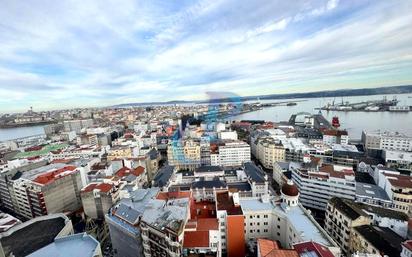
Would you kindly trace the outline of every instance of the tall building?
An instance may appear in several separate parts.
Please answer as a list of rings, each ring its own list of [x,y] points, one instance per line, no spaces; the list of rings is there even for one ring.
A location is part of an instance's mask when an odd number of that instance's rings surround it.
[[[355,253],[350,251],[352,247],[350,244],[352,243],[351,239],[353,236],[354,230],[357,226],[368,225],[374,225],[380,228],[388,228],[398,235],[403,238],[407,238],[409,217],[404,213],[390,209],[354,202],[350,200],[334,197],[329,202],[326,214],[325,223],[325,227],[328,232],[335,240],[346,254]]]
[[[129,193],[128,197],[123,199],[110,210],[110,212],[105,215],[105,220],[109,226],[110,236],[114,254],[115,257],[140,257],[144,256],[140,224],[141,219],[146,207],[157,194],[159,190],[158,188],[151,188],[149,189],[138,189]]]
[[[75,131],[77,135],[78,134],[79,134],[83,128],[87,128],[93,126],[93,120],[91,119],[86,119],[82,120],[68,120],[63,122],[64,128],[64,129],[66,132],[71,131]]]
[[[240,203],[245,219],[245,238],[246,242],[253,242],[260,238],[264,238],[278,241],[283,248],[290,249],[296,244],[309,241],[320,243],[335,254],[339,254],[340,250],[334,241],[318,223],[314,219],[308,211],[299,204],[299,190],[290,179],[281,189],[281,197],[280,201],[272,197],[266,196],[259,197],[241,198]]]
[[[178,140],[170,142],[167,148],[167,158],[170,165],[174,166],[178,169],[187,169],[192,170],[201,165],[201,153],[200,142],[193,140],[185,140],[183,141]]]
[[[378,131],[372,132],[362,131],[362,141],[366,149],[389,150],[412,151],[412,137],[402,134],[398,132],[390,132],[386,131],[384,132]]]
[[[258,139],[256,147],[256,155],[255,157],[261,162],[264,167],[268,169],[272,169],[274,165],[275,162],[278,162],[285,161],[285,149],[282,144],[281,141],[273,139],[272,137],[264,137],[266,138],[262,138]]]
[[[81,190],[81,195],[82,205],[85,213],[87,217],[94,219],[98,219],[102,220],[108,211],[119,199],[119,188],[113,184],[100,182],[101,183],[92,183],[88,185]]]
[[[8,191],[9,197],[11,203],[10,208],[17,213],[27,218],[31,218],[48,214],[63,212],[72,212],[81,208],[80,191],[82,185],[80,173],[76,166],[69,166],[62,164],[60,165],[49,165],[28,171],[24,172],[18,172],[13,176],[9,182]]]
[[[295,182],[300,192],[300,199],[299,199],[303,206],[320,210],[325,211],[327,206],[328,200],[333,197],[339,197],[354,200],[356,193],[356,189],[355,174],[352,167],[326,164],[322,164],[318,158],[309,158],[308,156],[302,166],[298,168],[294,167],[291,168],[293,181]]]
[[[244,217],[239,201],[239,197],[236,193],[232,196],[227,192],[220,192],[216,193],[216,205],[217,217],[219,221],[219,227],[221,232],[221,244],[222,252],[227,254],[228,257],[245,256],[245,244],[244,221]]]
[[[226,140],[215,144],[211,144],[211,152],[210,157],[211,159],[210,164],[216,166],[239,166],[246,162],[250,161],[251,157],[250,146],[246,143],[242,141],[236,141]]]

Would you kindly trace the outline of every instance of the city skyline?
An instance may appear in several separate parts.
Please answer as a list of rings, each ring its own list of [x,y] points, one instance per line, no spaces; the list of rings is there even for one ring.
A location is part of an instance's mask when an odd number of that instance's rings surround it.
[[[208,91],[232,91],[242,96],[263,94],[307,92],[348,88],[366,88],[412,84],[411,40],[412,4],[407,1],[298,1],[291,3],[281,2],[256,1],[240,4],[234,1],[184,1],[177,3],[154,1],[139,3],[135,1],[125,2],[120,6],[98,1],[72,4],[56,2],[29,4],[6,0],[0,10],[0,93],[0,108],[3,112],[26,111],[31,105],[39,109],[58,109],[74,107],[94,107],[133,102],[143,102],[205,99]]]

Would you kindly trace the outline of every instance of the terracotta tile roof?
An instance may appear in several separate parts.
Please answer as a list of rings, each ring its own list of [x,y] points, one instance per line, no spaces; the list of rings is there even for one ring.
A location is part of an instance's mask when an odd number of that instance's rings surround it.
[[[144,167],[140,166],[136,167],[138,168],[132,169],[131,169],[127,167],[123,167],[118,170],[115,174],[118,177],[125,177],[131,174],[137,176],[139,176],[144,173],[145,170]]]
[[[218,220],[215,218],[202,218],[197,220],[197,230],[200,231],[218,230],[219,228]]]
[[[279,247],[276,241],[274,241],[266,239],[258,239],[258,243],[260,252],[260,256],[265,257],[299,257],[297,251],[290,249],[279,249]]]
[[[45,173],[42,174],[36,177],[33,181],[37,183],[45,185],[54,182],[58,178],[74,173],[69,171],[73,171],[78,167],[74,166],[65,166],[63,168]],[[69,172],[71,173],[66,173]]]
[[[183,247],[186,248],[204,248],[209,247],[209,232],[207,231],[186,231],[184,234]]]

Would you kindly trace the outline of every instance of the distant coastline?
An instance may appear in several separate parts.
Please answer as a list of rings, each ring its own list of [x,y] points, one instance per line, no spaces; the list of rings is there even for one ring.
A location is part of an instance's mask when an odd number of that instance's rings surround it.
[[[349,89],[321,91],[303,93],[273,94],[252,96],[248,96],[240,97],[236,100],[242,101],[257,100],[271,100],[286,99],[309,98],[336,97],[362,96],[367,95],[374,95],[397,94],[405,94],[412,93],[412,85],[404,85],[400,86],[383,87],[375,88]],[[178,104],[185,104],[194,103],[198,104],[207,103],[218,103],[233,102],[233,99],[229,98],[220,98],[216,99],[195,101],[186,101],[182,100],[178,101],[154,102],[138,103],[130,103],[114,105],[109,107],[120,107],[143,106],[157,105]]]

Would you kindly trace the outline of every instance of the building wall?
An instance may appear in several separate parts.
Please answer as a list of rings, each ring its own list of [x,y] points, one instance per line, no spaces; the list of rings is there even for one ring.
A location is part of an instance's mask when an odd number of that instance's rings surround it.
[[[244,222],[244,216],[242,215],[228,215],[227,218],[227,234],[226,232],[227,240],[227,249],[228,257],[232,257],[245,256],[245,245]]]

